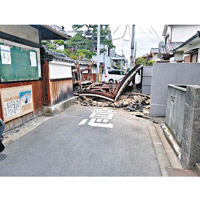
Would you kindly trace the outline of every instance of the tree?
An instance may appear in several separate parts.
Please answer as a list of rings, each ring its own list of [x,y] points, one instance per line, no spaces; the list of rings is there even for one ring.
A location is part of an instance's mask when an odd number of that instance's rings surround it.
[[[97,32],[97,25],[87,24],[84,24],[80,25],[72,25],[72,27],[76,32],[76,34],[67,41],[61,40],[56,40],[52,42],[46,40],[42,42],[45,45],[50,49],[59,52],[63,53],[67,56],[73,59],[77,60],[82,58],[86,58],[91,59],[93,55],[96,55]],[[107,45],[109,49],[115,48],[116,47],[112,44],[112,40],[110,38],[110,32],[109,27],[108,25],[105,25],[101,26],[101,44],[103,44]],[[65,49],[64,51],[60,50],[57,50],[56,47],[58,45],[65,45]],[[106,51],[106,49],[101,47],[100,52],[101,53],[102,53]]]
[[[155,61],[153,61],[146,59],[142,57],[138,57],[136,60],[136,64],[142,64],[144,66],[149,66],[153,65],[154,62],[155,64]]]
[[[96,51],[97,35],[97,25],[85,24],[81,24],[83,25],[73,25],[72,28],[78,33],[67,42],[67,46],[79,49],[87,49],[93,52],[93,56],[94,55]],[[112,41],[110,37],[110,33],[111,33],[109,29],[109,25],[101,25],[100,33],[101,33],[100,43],[108,46],[109,50],[110,49],[116,48],[115,47],[112,43]],[[101,53],[105,52],[105,48],[101,49],[100,50]]]
[[[144,57],[138,57],[136,61],[136,65],[140,64],[144,66],[146,66],[147,60],[147,59],[142,58]]]
[[[120,71],[121,69],[120,61],[118,61],[116,62],[116,66]]]
[[[147,62],[147,66],[152,66],[154,62],[155,64],[155,61],[150,60]]]

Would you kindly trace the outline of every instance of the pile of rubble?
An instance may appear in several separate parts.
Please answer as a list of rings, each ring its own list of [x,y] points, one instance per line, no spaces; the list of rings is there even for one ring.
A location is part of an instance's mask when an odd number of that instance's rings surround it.
[[[116,102],[107,101],[103,99],[100,99],[92,97],[91,98],[83,96],[80,96],[76,102],[78,104],[84,106],[90,106],[107,107],[120,108],[133,112],[134,115],[140,117],[149,116],[150,104],[150,96],[137,93],[133,93],[135,94],[125,94],[120,96],[119,100],[115,101]]]

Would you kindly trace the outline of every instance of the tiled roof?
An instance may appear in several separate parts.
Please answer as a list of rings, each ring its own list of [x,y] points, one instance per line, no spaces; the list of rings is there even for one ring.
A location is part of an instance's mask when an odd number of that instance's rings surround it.
[[[184,43],[182,42],[173,42],[171,43],[167,43],[166,47],[168,52],[169,53],[173,53],[171,52],[182,44]]]
[[[63,53],[57,52],[49,49],[45,46],[43,46],[42,51],[42,55],[43,59],[54,60],[52,59],[56,60],[66,62],[77,64],[78,61],[79,63],[81,65],[89,65],[90,63],[89,59],[85,58],[81,59],[82,60],[77,61],[72,59],[68,57]],[[92,62],[93,64],[95,63],[93,62]]]
[[[51,60],[53,59],[66,62],[75,63],[75,61],[65,55],[66,54],[61,53],[51,50],[50,50],[45,46],[43,46],[43,57],[48,58]]]
[[[167,43],[166,45],[163,43],[165,42],[159,44],[159,52],[162,54],[173,54],[173,50],[174,50],[182,44],[184,42],[177,42]]]

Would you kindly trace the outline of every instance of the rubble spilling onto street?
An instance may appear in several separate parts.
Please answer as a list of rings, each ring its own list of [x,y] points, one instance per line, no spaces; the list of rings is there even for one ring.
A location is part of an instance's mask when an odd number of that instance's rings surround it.
[[[147,117],[149,116],[150,104],[150,96],[141,94],[139,93],[130,93],[129,91],[129,93],[121,95],[118,100],[114,102],[108,101],[104,99],[94,97],[90,97],[80,96],[79,97],[76,102],[78,104],[82,106],[88,106],[107,107],[112,107],[118,109],[123,109],[133,113],[133,115],[140,117]]]

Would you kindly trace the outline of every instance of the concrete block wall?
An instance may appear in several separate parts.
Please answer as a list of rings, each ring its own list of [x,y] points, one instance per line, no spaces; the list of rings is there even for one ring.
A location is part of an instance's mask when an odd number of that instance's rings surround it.
[[[150,115],[153,117],[165,116],[166,112],[167,96],[168,85],[171,84],[193,85],[199,85],[200,83],[200,63],[154,63],[153,68],[152,78],[151,85],[151,102]]]
[[[145,94],[151,94],[151,88],[152,72],[152,66],[144,66],[143,69],[142,84],[142,93]]]
[[[200,162],[200,86],[188,86],[187,89],[186,93],[185,106],[184,114],[183,133],[181,149],[181,162],[185,168],[194,168],[196,164]]]
[[[169,129],[170,129],[179,145],[181,145],[183,132],[184,115],[185,105],[186,87],[177,85],[169,85],[168,88],[167,101],[167,105],[165,122]]]

